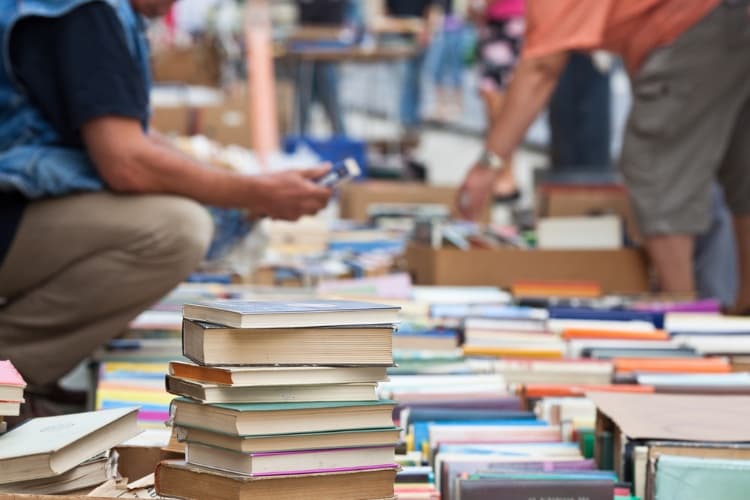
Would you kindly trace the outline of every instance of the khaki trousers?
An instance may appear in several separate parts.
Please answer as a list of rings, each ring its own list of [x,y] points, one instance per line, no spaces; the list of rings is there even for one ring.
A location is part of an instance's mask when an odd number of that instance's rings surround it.
[[[123,333],[132,319],[159,299],[194,270],[206,251],[212,232],[212,224],[208,213],[197,203],[180,197],[159,195],[118,195],[102,192],[32,202],[25,211],[15,238],[0,269],[0,296],[6,300],[0,307],[0,359],[10,359],[30,384],[43,385],[57,380],[107,341]]]
[[[723,188],[728,206],[734,215],[750,215],[750,18],[747,13],[750,0],[726,0],[670,45],[654,50],[633,79],[633,106],[624,140],[620,166],[631,194],[641,228],[646,235],[671,234],[697,235],[706,232],[711,222],[713,187],[717,179]]]

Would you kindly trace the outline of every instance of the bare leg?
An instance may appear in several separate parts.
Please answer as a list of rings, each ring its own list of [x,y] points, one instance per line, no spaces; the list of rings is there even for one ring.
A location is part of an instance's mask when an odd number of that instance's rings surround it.
[[[505,96],[504,92],[495,91],[491,91],[483,89],[481,95],[484,102],[487,115],[488,131],[492,129],[498,114],[503,104]],[[494,194],[498,196],[509,195],[516,191],[517,187],[511,158],[504,158],[504,160],[508,168],[503,169],[496,181],[494,189]]]
[[[693,271],[693,255],[694,241],[692,236],[686,235],[660,235],[647,238],[647,248],[660,282],[661,291],[669,293],[692,293],[695,289],[695,283]]]

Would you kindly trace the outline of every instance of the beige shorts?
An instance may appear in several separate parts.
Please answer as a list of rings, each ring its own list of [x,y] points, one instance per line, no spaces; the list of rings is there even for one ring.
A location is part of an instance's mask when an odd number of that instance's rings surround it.
[[[650,55],[633,80],[633,107],[627,126],[620,166],[629,188],[642,229],[645,234],[698,234],[706,230],[710,224],[712,184],[718,179],[724,189],[728,205],[734,214],[750,214],[750,18],[747,13],[750,0],[724,0],[721,4],[671,45],[658,49]]]

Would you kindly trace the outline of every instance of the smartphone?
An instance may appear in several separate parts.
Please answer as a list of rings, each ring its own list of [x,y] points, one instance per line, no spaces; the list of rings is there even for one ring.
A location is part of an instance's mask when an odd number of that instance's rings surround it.
[[[330,171],[315,181],[320,185],[326,187],[333,187],[358,176],[361,174],[361,169],[358,163],[352,158],[348,158],[340,162],[335,163],[332,167]]]

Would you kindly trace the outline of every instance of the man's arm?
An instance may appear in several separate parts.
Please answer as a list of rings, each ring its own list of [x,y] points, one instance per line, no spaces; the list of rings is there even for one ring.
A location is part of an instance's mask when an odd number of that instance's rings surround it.
[[[501,109],[494,125],[487,137],[485,148],[503,158],[507,164],[513,153],[520,145],[529,127],[547,103],[568,60],[568,52],[562,52],[530,59],[522,59],[516,67]],[[468,173],[459,193],[458,205],[462,215],[470,219],[476,219],[489,201],[494,179],[498,173],[476,164]]]
[[[205,165],[144,134],[138,120],[109,116],[88,121],[82,128],[83,139],[88,153],[108,187],[114,191],[125,193],[161,193],[181,195],[211,205],[249,209],[255,214],[284,219],[295,219],[307,214],[313,214],[325,207],[331,194],[330,190],[316,185],[312,180],[322,175],[327,171],[326,167],[297,172],[284,172],[260,176],[246,176]]]

